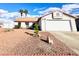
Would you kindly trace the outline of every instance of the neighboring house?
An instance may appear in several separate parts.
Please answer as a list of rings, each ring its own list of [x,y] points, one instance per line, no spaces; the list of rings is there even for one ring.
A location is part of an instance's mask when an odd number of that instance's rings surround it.
[[[0,28],[4,27],[3,26],[3,23],[0,23]]]
[[[0,28],[2,28],[3,24],[1,22],[0,24]]]
[[[38,20],[38,22],[42,31],[74,31],[72,32],[77,31],[75,19],[77,18],[73,16],[61,11],[57,10],[54,11],[48,14],[41,16]]]
[[[14,21],[17,23],[19,23],[21,24],[20,28],[28,28],[32,26],[34,22],[35,23],[38,19],[38,18],[27,17],[25,18],[18,18]],[[17,25],[18,25],[19,24],[17,24]]]

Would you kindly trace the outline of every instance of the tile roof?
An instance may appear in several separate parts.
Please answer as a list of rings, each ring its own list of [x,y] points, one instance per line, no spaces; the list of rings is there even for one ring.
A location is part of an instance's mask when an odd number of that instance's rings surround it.
[[[37,18],[27,17],[25,18],[18,18],[14,21],[17,22],[35,22],[39,19]]]

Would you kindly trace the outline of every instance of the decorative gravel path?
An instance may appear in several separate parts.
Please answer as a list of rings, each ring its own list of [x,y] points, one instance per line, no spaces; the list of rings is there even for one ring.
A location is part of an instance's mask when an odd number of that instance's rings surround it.
[[[73,55],[75,56],[78,55],[74,52],[63,43],[57,39],[51,34],[47,32],[40,32],[40,34],[42,37],[41,37],[37,38],[39,37],[34,37],[31,35],[29,34],[33,34],[33,31],[24,29],[15,29],[15,30],[7,32],[4,32],[0,33],[0,55],[48,55],[46,56],[51,55],[51,56],[56,55],[64,55],[62,56],[66,55],[70,55],[69,56]],[[41,40],[41,38],[43,38],[45,40],[49,34],[49,36],[50,36],[54,43],[53,45],[49,44],[46,42]]]

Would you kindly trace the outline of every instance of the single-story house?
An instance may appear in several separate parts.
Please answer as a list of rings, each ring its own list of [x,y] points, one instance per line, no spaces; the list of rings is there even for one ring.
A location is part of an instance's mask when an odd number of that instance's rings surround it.
[[[38,18],[28,17],[22,18],[18,18],[14,21],[17,23],[19,23],[17,24],[21,26],[18,28],[28,28],[31,27],[36,21],[39,25],[39,27],[41,31],[73,31],[73,32],[77,31],[77,28],[76,23],[77,25],[76,21],[76,17],[71,15],[59,10],[55,10],[50,13],[44,15]]]
[[[40,17],[39,16],[38,23],[42,31],[73,31],[73,32],[77,31],[76,24],[75,19],[76,21],[76,17],[73,16],[62,11],[56,10],[55,10],[50,13],[44,15]]]
[[[19,24],[16,25],[20,25],[19,28],[28,28],[32,26],[34,22],[35,23],[38,19],[39,18],[27,17],[25,18],[18,18],[14,21]]]

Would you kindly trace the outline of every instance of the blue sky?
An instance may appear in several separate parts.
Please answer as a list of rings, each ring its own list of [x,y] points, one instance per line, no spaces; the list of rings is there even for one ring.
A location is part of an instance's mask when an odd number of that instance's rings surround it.
[[[52,7],[60,7],[61,9],[62,5],[67,4],[65,3],[0,3],[0,9],[5,9],[11,11],[16,11],[22,8],[28,9],[29,10],[33,10],[34,8],[38,8],[47,7],[45,8]]]
[[[75,3],[0,3],[0,18],[11,19],[13,19],[17,17],[20,17],[19,10],[22,9],[27,9],[29,13],[28,14],[27,16],[32,17],[37,17],[41,15],[56,9],[59,10],[61,10],[65,12],[66,13],[73,14],[74,15],[79,14],[79,4]]]
[[[27,17],[38,17],[46,13],[52,12],[54,10],[60,10],[66,13],[70,14],[74,16],[79,15],[79,4],[77,3],[0,3],[0,22],[4,22],[6,24],[14,26],[12,25],[15,23],[12,21],[16,20],[17,17],[21,17],[20,13],[18,11],[21,9],[27,9],[29,13],[28,12]],[[8,27],[10,27],[9,25]],[[12,24],[12,23],[13,23],[13,24]]]
[[[43,9],[44,10],[50,7],[55,7],[62,8],[63,5],[68,4],[70,3],[1,3],[0,5],[0,9],[8,10],[10,12],[16,12],[20,10],[18,9],[26,9],[30,12],[28,13],[31,14],[37,15],[38,14],[36,10],[36,12],[33,12],[34,9],[39,9],[42,10]],[[40,9],[40,8],[41,8],[41,9]]]

